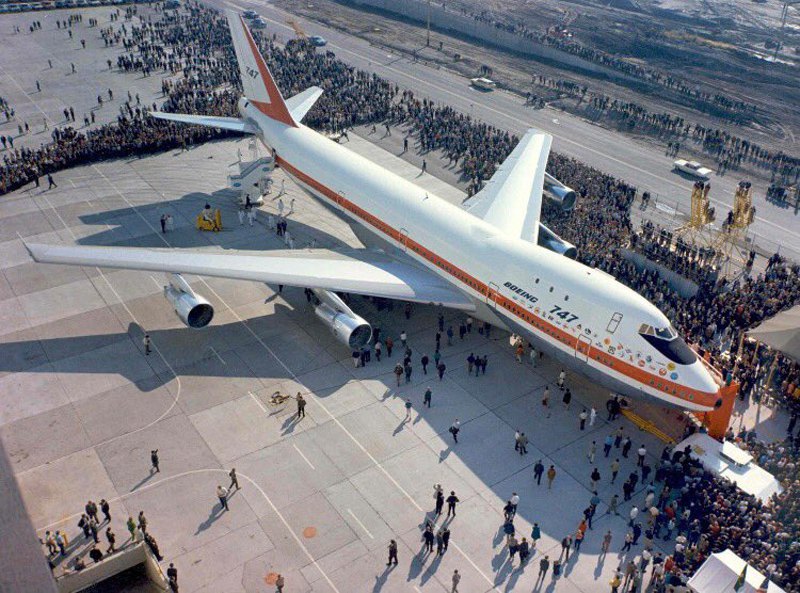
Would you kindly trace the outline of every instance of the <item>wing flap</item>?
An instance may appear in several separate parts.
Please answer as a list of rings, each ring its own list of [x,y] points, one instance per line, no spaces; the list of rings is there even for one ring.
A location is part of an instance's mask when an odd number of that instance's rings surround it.
[[[309,287],[424,303],[431,303],[464,310],[474,310],[474,304],[465,294],[430,272],[378,253],[361,250],[351,250],[346,252],[318,249],[228,253],[208,250],[26,244],[28,251],[36,262],[173,273],[183,273],[302,287]]]
[[[545,170],[552,140],[550,135],[533,130],[529,130],[482,190],[464,204],[468,211],[513,237],[520,238],[536,243],[538,236],[538,226],[540,218]]]

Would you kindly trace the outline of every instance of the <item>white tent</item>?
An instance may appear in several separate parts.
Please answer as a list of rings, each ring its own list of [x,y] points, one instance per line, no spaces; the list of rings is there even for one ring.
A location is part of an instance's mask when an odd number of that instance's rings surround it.
[[[782,487],[775,477],[754,462],[751,455],[733,443],[727,441],[722,443],[714,439],[705,433],[695,433],[677,445],[676,450],[682,451],[689,445],[692,456],[700,461],[706,470],[714,474],[732,481],[743,491],[756,497],[765,502],[774,494],[782,492]]]
[[[696,593],[734,593],[734,586],[747,562],[730,550],[726,550],[720,553],[712,554],[695,573],[687,584],[690,590]],[[744,584],[737,593],[756,593],[765,579],[764,575],[751,566],[748,566]],[[766,593],[785,593],[784,589],[770,581]]]
[[[775,349],[796,360],[800,360],[800,304],[791,309],[781,312],[752,329],[747,331],[747,335]]]

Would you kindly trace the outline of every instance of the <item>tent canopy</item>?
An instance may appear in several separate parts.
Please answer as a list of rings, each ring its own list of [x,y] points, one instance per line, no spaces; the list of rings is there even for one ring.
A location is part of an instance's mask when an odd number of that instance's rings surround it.
[[[707,434],[698,432],[691,435],[677,445],[674,449],[682,451],[689,445],[691,455],[699,461],[706,470],[716,475],[730,480],[735,483],[738,488],[747,493],[757,497],[764,502],[768,501],[773,494],[782,492],[783,488],[778,480],[770,473],[759,466],[746,451],[738,448],[734,443],[726,442],[722,443],[714,439]]]
[[[747,562],[729,549],[720,553],[712,554],[708,558],[687,583],[688,588],[695,593],[733,593],[735,585]],[[744,586],[736,593],[755,593],[764,581],[765,575],[748,565]],[[785,593],[784,589],[770,581],[767,591],[769,593]]]
[[[800,360],[800,304],[782,312],[769,319],[747,332],[747,335],[796,360]]]

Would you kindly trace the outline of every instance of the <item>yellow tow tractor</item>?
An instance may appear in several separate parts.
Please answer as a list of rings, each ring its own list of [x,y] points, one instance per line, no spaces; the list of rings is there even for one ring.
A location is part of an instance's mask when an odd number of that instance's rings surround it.
[[[217,232],[222,230],[221,212],[219,208],[212,210],[208,203],[204,209],[197,217],[196,225],[198,230],[207,231],[212,231]]]

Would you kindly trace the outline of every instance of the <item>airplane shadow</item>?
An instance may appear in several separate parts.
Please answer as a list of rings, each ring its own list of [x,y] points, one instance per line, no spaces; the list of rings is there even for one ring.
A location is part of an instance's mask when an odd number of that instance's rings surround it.
[[[98,232],[79,239],[76,243],[83,245],[124,246],[168,248],[165,238],[173,248],[207,247],[212,244],[225,249],[242,249],[242,233],[229,232],[239,227],[237,216],[238,207],[232,190],[225,188],[210,193],[198,192],[189,192],[179,198],[133,207],[126,206],[101,212],[93,212],[77,216],[81,223],[87,226],[98,226]],[[294,238],[311,235],[316,238],[318,244],[330,248],[349,247],[341,239],[316,227],[306,225],[287,213],[288,227]],[[212,233],[197,230],[194,223],[206,203],[221,210],[223,228],[222,232]],[[162,213],[171,213],[178,226],[164,235],[160,231],[160,218]],[[260,209],[256,217],[262,230],[265,226],[266,217],[272,212]],[[286,247],[265,241],[262,249],[248,245],[247,250],[266,250]],[[142,232],[132,237],[127,229],[138,229]]]

